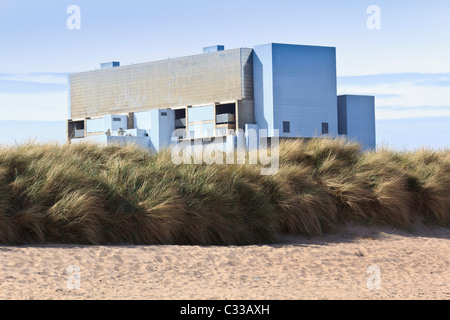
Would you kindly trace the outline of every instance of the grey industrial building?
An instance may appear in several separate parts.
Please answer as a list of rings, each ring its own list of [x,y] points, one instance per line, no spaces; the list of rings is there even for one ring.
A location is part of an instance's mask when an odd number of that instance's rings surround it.
[[[213,140],[217,137],[236,135],[237,130],[266,129],[269,137],[277,135],[288,138],[307,138],[345,135],[349,138],[360,142],[367,149],[375,149],[375,125],[374,96],[337,96],[336,73],[336,50],[332,47],[309,46],[271,43],[248,48],[225,50],[223,46],[204,47],[203,54],[125,66],[115,62],[102,64],[101,69],[69,75],[69,116],[67,131],[69,141],[95,141],[99,143],[130,142],[155,150],[159,150],[181,141],[201,139]]]

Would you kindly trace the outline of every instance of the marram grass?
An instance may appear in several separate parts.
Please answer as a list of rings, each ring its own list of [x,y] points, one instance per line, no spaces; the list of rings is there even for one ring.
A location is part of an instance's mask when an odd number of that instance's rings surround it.
[[[260,165],[194,165],[176,165],[172,163],[169,149],[154,155],[133,146],[120,147],[116,146],[101,147],[88,144],[60,145],[38,145],[32,144],[0,148],[0,245],[57,243],[78,244],[184,244],[211,245],[240,245],[275,242],[279,234],[318,236],[337,231],[345,222],[384,225],[407,229],[417,220],[445,227],[450,227],[450,151],[419,150],[414,152],[396,152],[385,149],[374,152],[361,152],[359,145],[336,139],[316,139],[308,142],[296,141],[283,141],[280,146],[280,167],[277,175],[267,176],[260,175]]]

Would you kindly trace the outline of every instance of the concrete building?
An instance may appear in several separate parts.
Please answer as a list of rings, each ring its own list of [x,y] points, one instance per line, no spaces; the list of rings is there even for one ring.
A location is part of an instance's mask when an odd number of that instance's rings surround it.
[[[374,102],[374,96],[343,95],[338,97],[338,133],[341,135],[346,135],[350,140],[354,140],[362,144],[365,149],[372,150],[376,148],[376,136],[375,121],[368,121],[368,119],[375,119]]]
[[[345,134],[370,148],[375,147],[374,122],[374,98],[353,96],[339,97],[339,108],[336,84],[336,48],[282,44],[267,44],[248,48],[225,50],[223,46],[205,47],[202,54],[153,62],[123,66],[118,62],[103,63],[100,70],[71,74],[69,78],[69,101],[68,140],[72,142],[89,140],[101,143],[132,142],[156,151],[181,141],[202,139],[212,144],[216,137],[236,136],[237,130],[266,129],[269,137],[277,136],[289,138],[307,138]]]

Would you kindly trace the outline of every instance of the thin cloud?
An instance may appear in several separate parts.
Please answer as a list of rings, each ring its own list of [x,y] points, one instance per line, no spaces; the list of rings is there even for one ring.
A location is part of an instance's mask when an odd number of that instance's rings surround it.
[[[419,117],[446,116],[450,116],[450,84],[450,73],[394,73],[390,74],[382,74],[359,76],[349,76],[339,77],[338,82],[338,94],[350,94],[371,95],[375,96],[376,114],[377,119],[393,119]]]
[[[32,93],[28,92],[20,93],[6,93],[0,92],[0,120],[63,120],[67,118],[68,106],[68,99],[67,92]]]
[[[431,80],[422,81],[416,84],[419,86],[431,86],[446,87],[450,87],[450,77],[448,78],[444,78],[432,80]]]
[[[0,120],[61,120],[67,117],[68,94],[67,73],[57,73],[42,72],[38,73],[0,73],[0,107],[1,115]]]
[[[404,95],[398,94],[375,94],[375,97],[378,99],[384,99],[399,98],[403,96]]]
[[[23,94],[36,93],[63,92],[67,92],[67,88],[68,88],[67,84],[53,83],[37,82],[33,82],[17,80],[6,80],[0,79],[0,92],[5,93],[19,93]]]
[[[29,83],[47,84],[64,85],[68,83],[67,79],[69,73],[42,72],[37,73],[0,73],[0,80],[5,81],[11,81]]]
[[[380,120],[399,119],[407,119],[416,118],[427,119],[435,117],[450,117],[450,106],[400,106],[397,105],[393,106],[376,106],[376,119]]]
[[[395,110],[412,111],[423,110],[427,111],[432,110],[450,110],[450,106],[410,106],[412,107],[404,106],[381,106],[376,108],[379,110]]]
[[[357,76],[338,76],[338,86],[356,86],[367,87],[388,85],[401,84],[409,84],[421,86],[450,86],[450,73],[393,73],[391,74],[381,74]]]

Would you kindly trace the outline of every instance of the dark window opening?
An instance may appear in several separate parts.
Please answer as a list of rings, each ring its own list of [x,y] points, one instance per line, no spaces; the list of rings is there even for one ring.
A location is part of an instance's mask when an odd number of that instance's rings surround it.
[[[121,122],[121,118],[115,117],[113,119],[114,122]]]
[[[217,105],[216,108],[216,114],[224,114],[228,113],[231,114],[235,114],[236,110],[236,106],[235,103],[231,103],[229,104],[225,104]]]
[[[216,105],[216,111],[215,109],[216,115],[216,123],[218,124],[222,124],[235,123],[236,119],[236,105],[235,103],[232,103],[228,104]]]
[[[329,132],[329,124],[327,122],[323,122],[322,125],[322,134],[328,134]]]
[[[181,128],[186,128],[186,109],[178,109],[176,110],[175,111],[175,127],[176,129]]]
[[[68,124],[68,137],[69,139],[80,138],[84,138],[85,134],[85,121],[83,120],[79,121],[69,121]]]
[[[167,112],[161,112],[161,116],[167,116]]]
[[[74,125],[74,129],[79,130],[84,130],[85,128],[85,124],[84,126],[85,122],[83,121],[78,121],[73,123]]]
[[[236,130],[236,103],[227,103],[223,104],[215,104],[215,115],[216,113],[215,119],[216,129],[214,135],[224,136],[225,135],[230,135],[232,131]]]
[[[283,121],[283,133],[290,133],[290,122],[288,121]]]

